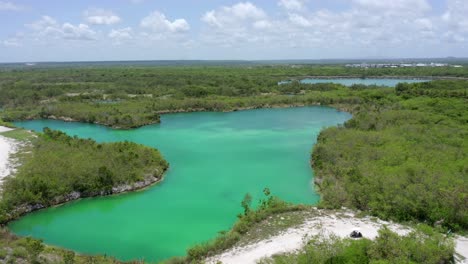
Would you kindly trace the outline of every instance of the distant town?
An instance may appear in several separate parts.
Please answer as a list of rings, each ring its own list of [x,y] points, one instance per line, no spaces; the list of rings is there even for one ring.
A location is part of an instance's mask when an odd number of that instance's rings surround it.
[[[432,62],[430,63],[386,63],[370,64],[366,63],[354,64],[346,64],[346,67],[355,68],[393,68],[412,67],[451,67],[460,68],[464,66],[460,65],[451,65],[447,63],[436,63]]]

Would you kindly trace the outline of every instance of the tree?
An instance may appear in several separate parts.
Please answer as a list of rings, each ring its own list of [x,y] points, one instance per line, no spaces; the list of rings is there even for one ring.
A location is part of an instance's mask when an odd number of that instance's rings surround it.
[[[244,197],[241,203],[242,208],[243,206],[244,211],[244,215],[247,215],[250,211],[251,210],[250,208],[252,200],[252,197],[248,192]]]

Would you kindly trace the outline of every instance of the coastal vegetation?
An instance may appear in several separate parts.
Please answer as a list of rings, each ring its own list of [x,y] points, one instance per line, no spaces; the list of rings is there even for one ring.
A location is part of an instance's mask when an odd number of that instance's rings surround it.
[[[403,221],[413,220],[442,225],[453,231],[466,231],[468,227],[468,140],[468,113],[466,93],[468,89],[468,82],[440,82],[412,84],[401,84],[396,87],[395,100],[383,104],[373,100],[362,106],[344,126],[325,129],[320,135],[313,151],[312,159],[322,199],[321,206],[337,208],[344,206],[360,209],[382,218]]]
[[[333,236],[329,237],[317,236],[310,240],[304,248],[298,252],[273,256],[274,257],[259,262],[262,264],[283,264],[296,263],[300,264],[315,263],[319,264],[338,263],[354,263],[358,264],[375,263],[419,263],[430,264],[453,263],[454,246],[452,241],[431,228],[426,226],[419,226],[418,229],[405,236],[400,236],[385,227],[379,230],[379,233],[375,240],[363,239],[356,240],[350,238],[342,239]]]
[[[310,263],[396,263],[421,263],[428,264],[453,263],[454,249],[454,243],[452,238],[442,233],[440,229],[423,224],[413,226],[414,229],[406,235],[400,235],[392,231],[385,224],[378,232],[378,236],[373,240],[366,238],[357,239],[345,238],[340,238],[333,235],[317,235],[308,239],[305,247],[299,251],[275,255],[270,258],[264,259],[259,262],[263,264]],[[259,226],[267,226],[278,225],[272,220],[275,215],[281,215],[280,219],[284,219],[290,215],[294,218],[302,214],[309,215],[309,220],[315,217],[319,217],[310,206],[300,206],[289,204],[270,194],[268,188],[264,198],[260,201],[257,207],[251,208],[249,204],[250,199],[248,193],[241,203],[244,213],[239,215],[237,221],[230,230],[220,232],[217,238],[189,249],[186,257],[175,257],[162,263],[169,264],[202,263],[207,260],[216,261],[216,256],[228,249],[238,246],[241,239],[249,233],[255,233],[255,229],[262,228]],[[272,239],[270,236],[262,239]]]
[[[168,168],[168,164],[157,150],[130,142],[106,143],[98,143],[89,139],[82,139],[71,137],[60,131],[54,131],[46,128],[43,133],[31,138],[31,153],[22,159],[23,164],[19,168],[15,176],[6,178],[2,185],[0,205],[0,222],[4,223],[30,211],[58,204],[83,197],[113,194],[145,187],[162,179],[164,171]]]
[[[316,104],[351,103],[361,103],[361,99],[354,90],[359,89],[359,85],[351,89],[335,84],[303,84],[296,82],[280,85],[278,83],[285,80],[296,80],[306,76],[336,76],[357,77],[406,76],[426,78],[453,78],[468,77],[468,67],[373,69],[357,69],[338,66],[313,66],[301,65],[296,67],[286,66],[267,66],[243,67],[239,66],[211,67],[192,66],[188,67],[127,67],[37,68],[20,70],[16,69],[0,71],[0,106],[3,110],[0,115],[6,121],[45,118],[97,123],[117,128],[131,128],[158,122],[160,113],[195,111],[229,111],[250,108],[257,108],[288,105],[293,106]]]
[[[344,126],[329,128],[321,132],[311,158],[322,200],[320,206],[328,208],[352,207],[384,219],[421,222],[450,231],[464,232],[468,230],[468,102],[468,81],[453,78],[468,78],[468,68],[431,68],[359,69],[334,66],[320,67],[316,66],[194,67],[72,68],[17,70],[3,70],[0,74],[0,122],[44,118],[104,124],[111,127],[125,129],[160,122],[160,114],[175,112],[210,111],[230,111],[254,108],[318,105],[329,105],[353,113],[353,117]],[[127,142],[101,144],[91,140],[70,137],[60,132],[47,129],[32,140],[32,152],[15,176],[5,180],[0,205],[0,221],[5,222],[35,208],[43,208],[78,197],[112,194],[117,188],[145,181],[149,175],[155,182],[161,178],[168,165],[156,150]],[[344,263],[348,261],[387,263],[409,262],[422,263],[449,263],[453,254],[453,246],[438,233],[426,228],[402,238],[385,229],[381,230],[377,240],[313,240],[301,253],[275,257],[265,263],[306,263],[313,259],[321,263]],[[216,239],[188,250],[187,257],[171,261],[186,263],[199,261],[235,245],[246,232],[272,214],[294,210],[301,210],[301,206],[288,204],[266,193],[257,210],[252,210],[248,195],[242,204],[244,212],[230,231],[222,232]],[[399,84],[396,88],[358,85],[347,87],[336,84],[303,84],[295,80],[307,76],[335,76],[358,77],[405,76],[453,79],[410,84]],[[38,256],[25,245],[16,254],[21,257],[21,250],[34,253],[23,254],[24,258]],[[289,83],[278,85],[283,80],[294,80]],[[433,252],[425,257],[418,252]],[[6,231],[1,239],[9,240]],[[335,251],[319,251],[326,248]]]
[[[184,258],[176,258],[171,261],[178,263],[194,263],[199,262],[209,257],[220,253],[224,250],[228,249],[235,245],[241,238],[257,224],[272,215],[287,212],[303,210],[306,206],[289,204],[276,197],[271,194],[269,189],[265,187],[264,191],[265,197],[261,199],[256,209],[252,209],[251,206],[252,202],[250,194],[246,194],[242,202],[241,203],[244,213],[238,215],[238,220],[229,231],[223,231],[214,239],[205,243],[195,246],[187,250],[187,256]]]

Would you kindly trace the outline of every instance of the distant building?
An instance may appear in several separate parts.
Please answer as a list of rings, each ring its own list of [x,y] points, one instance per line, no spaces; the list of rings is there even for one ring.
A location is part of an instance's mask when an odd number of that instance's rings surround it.
[[[432,62],[430,63],[388,63],[370,64],[366,63],[354,64],[348,64],[344,65],[347,67],[354,68],[390,68],[411,67],[446,67],[450,65],[447,63],[436,63]],[[456,65],[452,67],[463,67],[460,65]]]

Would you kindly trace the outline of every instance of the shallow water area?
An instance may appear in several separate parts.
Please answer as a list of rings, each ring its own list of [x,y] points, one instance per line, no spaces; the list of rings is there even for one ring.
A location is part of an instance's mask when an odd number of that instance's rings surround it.
[[[241,212],[240,202],[246,193],[251,193],[255,201],[261,198],[263,188],[269,187],[272,193],[290,202],[312,204],[316,203],[320,197],[314,191],[312,170],[309,163],[311,150],[321,129],[344,123],[352,115],[327,107],[301,107],[303,108],[264,109],[224,113],[211,112],[172,114],[163,115],[161,124],[148,126],[132,130],[114,130],[97,125],[47,120],[16,122],[17,126],[40,131],[45,127],[61,130],[70,135],[76,135],[83,138],[92,138],[100,142],[131,141],[158,148],[171,165],[163,182],[144,191],[109,197],[86,199],[33,213],[10,224],[9,228],[16,234],[41,238],[47,243],[89,254],[107,254],[123,260],[140,259],[159,261],[170,257],[185,255],[186,249],[195,244],[214,238],[219,231],[229,229],[236,220],[236,215]]]

